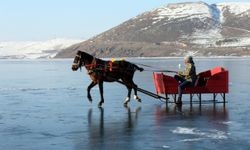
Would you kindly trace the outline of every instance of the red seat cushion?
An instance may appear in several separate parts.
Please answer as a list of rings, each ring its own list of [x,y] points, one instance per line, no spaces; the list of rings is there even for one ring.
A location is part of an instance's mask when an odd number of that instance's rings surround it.
[[[211,76],[213,76],[213,75],[221,72],[224,71],[224,68],[220,67],[217,67],[211,70]]]

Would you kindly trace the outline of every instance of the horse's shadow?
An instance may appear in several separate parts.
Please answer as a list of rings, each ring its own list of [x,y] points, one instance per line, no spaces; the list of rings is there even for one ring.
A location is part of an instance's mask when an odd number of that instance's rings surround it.
[[[135,126],[136,128],[137,121],[141,107],[137,107],[132,112],[130,107],[124,107],[126,114],[124,119],[124,115],[120,116],[121,117],[114,118],[113,116],[105,115],[105,111],[104,108],[100,107],[99,110],[99,115],[96,115],[95,109],[90,108],[88,111],[88,131],[89,147],[93,147],[92,146],[96,148],[96,146],[105,147],[110,147],[117,144],[116,142],[117,138],[119,138],[129,140],[125,137],[131,136],[133,133]]]

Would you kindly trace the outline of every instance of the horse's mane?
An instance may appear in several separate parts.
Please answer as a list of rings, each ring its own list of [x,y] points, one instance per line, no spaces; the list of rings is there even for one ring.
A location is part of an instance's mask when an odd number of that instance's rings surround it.
[[[90,53],[87,53],[83,51],[81,51],[82,55],[84,55],[84,57],[88,57],[89,59],[89,57],[93,58],[95,56],[88,54]]]
[[[87,60],[91,62],[88,63],[91,63],[93,59],[96,59],[97,61],[106,62],[105,60],[98,58],[86,52],[82,51],[81,50],[82,56],[84,59],[89,59]]]

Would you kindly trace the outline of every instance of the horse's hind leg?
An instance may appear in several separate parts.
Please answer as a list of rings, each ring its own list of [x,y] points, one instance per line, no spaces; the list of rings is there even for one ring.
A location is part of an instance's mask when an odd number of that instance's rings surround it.
[[[104,102],[103,91],[103,81],[99,81],[98,86],[99,84],[99,88],[101,99],[101,100],[98,105],[98,107],[101,107]]]
[[[92,98],[90,92],[90,90],[98,83],[94,82],[90,82],[92,83],[88,86],[87,91],[87,97],[90,103],[91,101],[92,103]]]
[[[127,85],[126,86],[128,90],[128,93],[126,98],[124,102],[124,104],[126,107],[129,101],[130,103],[130,98],[132,89],[131,86]]]
[[[138,87],[133,81],[132,79],[132,83],[134,91],[134,99],[139,102],[141,102],[141,100],[137,95],[137,89]]]

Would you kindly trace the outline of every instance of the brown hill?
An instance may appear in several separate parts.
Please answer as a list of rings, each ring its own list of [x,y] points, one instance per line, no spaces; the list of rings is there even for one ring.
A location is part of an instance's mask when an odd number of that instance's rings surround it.
[[[120,25],[100,34],[99,35],[81,43],[72,46],[65,49],[58,53],[57,58],[73,57],[77,50],[85,51],[99,57],[120,57],[157,56],[182,56],[188,54],[193,54],[205,56],[218,55],[250,55],[250,28],[250,3],[229,3],[209,5],[200,1],[195,3],[184,3],[172,4],[144,13],[125,22]]]

